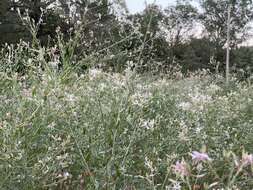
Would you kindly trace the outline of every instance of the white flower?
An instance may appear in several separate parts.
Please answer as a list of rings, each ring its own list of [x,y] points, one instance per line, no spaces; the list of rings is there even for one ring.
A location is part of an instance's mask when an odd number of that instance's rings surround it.
[[[64,172],[63,175],[65,178],[71,177],[70,176],[69,172]]]
[[[57,123],[54,122],[50,123],[47,127],[51,129],[52,129],[57,125],[55,124]]]
[[[99,87],[101,90],[102,91],[104,91],[105,90],[107,86],[106,83],[101,83],[100,82]]]
[[[65,93],[66,99],[68,102],[72,102],[72,103],[77,101],[78,99],[75,95],[67,93]]]
[[[59,61],[55,60],[57,61],[52,61],[48,62],[49,66],[54,70],[57,71],[58,69]]]
[[[181,190],[182,187],[181,186],[179,182],[176,182],[176,184],[175,182],[171,188],[171,190]]]
[[[131,102],[132,100],[133,105],[137,105],[141,107],[145,105],[147,102],[148,104],[149,99],[151,98],[152,94],[151,92],[138,90],[137,92],[130,97]]]
[[[98,69],[90,69],[89,72],[89,77],[92,81],[93,80],[99,77],[102,73],[102,71]]]
[[[182,110],[186,111],[190,111],[192,106],[191,103],[187,102],[182,102],[178,105]]]
[[[22,96],[28,99],[32,100],[32,89],[23,89],[21,92]]]
[[[141,120],[141,125],[140,126],[145,129],[149,130],[153,130],[155,126],[155,120],[153,119],[151,120]]]
[[[193,94],[189,94],[190,98],[191,98],[191,102],[195,104],[204,104],[208,103],[213,99],[208,95],[198,93],[200,92],[196,92]]]
[[[212,84],[208,86],[207,91],[208,93],[213,94],[220,90],[221,89],[218,85],[214,84]]]

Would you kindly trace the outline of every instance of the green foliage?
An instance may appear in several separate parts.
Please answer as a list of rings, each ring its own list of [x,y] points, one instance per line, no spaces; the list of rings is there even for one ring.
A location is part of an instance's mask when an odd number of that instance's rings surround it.
[[[96,69],[91,69],[86,75],[78,76],[72,72],[56,72],[53,67],[49,67],[45,72],[21,76],[16,74],[10,75],[1,72],[0,83],[1,87],[0,94],[1,103],[0,108],[0,189],[124,189],[128,188],[139,189],[162,189],[171,187],[179,183],[184,190],[191,186],[199,185],[204,189],[214,183],[216,188],[228,188],[234,186],[240,189],[251,189],[253,184],[251,179],[252,165],[244,165],[238,174],[236,167],[241,163],[242,145],[248,153],[252,153],[252,117],[253,112],[252,107],[253,91],[251,86],[233,81],[230,87],[223,88],[222,84],[218,84],[218,80],[225,80],[216,76],[216,80],[211,76],[201,73],[179,80],[171,80],[172,73],[156,79],[137,75],[128,70],[123,74],[109,74]],[[207,152],[212,160],[199,165],[191,161],[189,153],[195,150]],[[189,166],[189,171],[192,175],[187,179],[175,173],[173,165],[183,158]]]
[[[29,0],[7,1],[1,1],[0,8],[0,44],[9,43],[17,44],[21,39],[36,45],[35,49],[41,47],[53,47],[58,40],[56,31],[61,32],[63,44],[71,43],[71,39],[78,37],[79,41],[75,46],[71,56],[75,59],[75,62],[82,65],[79,69],[80,72],[84,71],[90,63],[83,63],[84,60],[89,60],[92,56],[93,62],[99,63],[99,67],[109,71],[114,71],[121,72],[130,64],[135,71],[142,72],[151,72],[155,73],[164,72],[169,72],[170,68],[175,66],[180,65],[184,73],[205,68],[210,69],[210,71],[224,71],[224,45],[226,41],[226,25],[227,9],[229,2],[232,6],[232,41],[234,49],[234,55],[238,55],[243,52],[238,53],[236,47],[246,36],[248,29],[247,25],[252,19],[252,4],[251,0],[239,1],[223,1],[203,0],[200,4],[203,10],[200,14],[197,8],[187,1],[177,1],[176,5],[167,7],[163,10],[158,6],[154,4],[148,5],[144,11],[136,14],[128,14],[124,1],[116,1],[101,0],[91,1],[87,0],[77,1],[72,0],[68,1],[64,0],[57,1],[53,0],[48,0],[44,1],[40,0],[33,1]],[[195,39],[194,32],[195,26],[200,20],[206,32],[201,39]],[[231,60],[234,68],[238,68],[239,59],[234,56]],[[246,65],[239,68],[244,69],[249,68],[251,63],[249,61]],[[210,65],[210,60],[218,64]]]
[[[252,58],[253,48],[251,47],[241,47],[234,51],[234,68],[233,68],[235,72],[240,73],[240,74],[242,78],[246,78],[250,77],[253,72],[253,56]]]
[[[198,39],[187,35],[198,17],[196,9],[187,2],[170,7],[165,12],[155,5],[150,5],[141,13],[120,18],[114,12],[108,0],[85,1],[72,1],[60,0],[58,6],[54,6],[54,1],[31,0],[9,1],[2,0],[0,4],[0,33],[12,30],[15,34],[0,35],[2,47],[0,53],[0,189],[112,189],[223,189],[252,189],[253,154],[253,120],[253,87],[250,80],[252,69],[252,47],[243,47],[233,50],[232,66],[240,78],[232,77],[229,84],[224,83],[224,78],[218,73],[223,70],[224,50],[208,37]],[[248,82],[237,80],[248,77]],[[3,42],[11,42],[16,44],[8,45]],[[200,69],[204,70],[196,72],[187,72]],[[117,1],[124,8],[124,3]],[[21,38],[25,40],[15,43]],[[17,8],[21,9],[18,16]]]
[[[245,36],[245,32],[247,31],[247,24],[252,20],[253,16],[252,12],[253,8],[253,4],[252,0],[223,0],[219,1],[211,0],[201,0],[201,6],[204,12],[202,13],[201,18],[205,27],[213,42],[219,47],[223,47],[225,44],[227,39],[226,35],[227,27],[226,27],[228,11],[228,7],[231,6],[231,34],[231,43],[232,47],[243,41]]]

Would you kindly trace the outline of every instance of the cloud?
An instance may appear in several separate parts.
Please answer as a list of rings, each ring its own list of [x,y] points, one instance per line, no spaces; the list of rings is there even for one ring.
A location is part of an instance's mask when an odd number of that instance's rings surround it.
[[[142,11],[145,7],[145,2],[149,4],[155,2],[157,4],[163,6],[161,7],[165,7],[176,2],[175,0],[126,0],[126,3],[128,7],[130,12],[134,13]]]

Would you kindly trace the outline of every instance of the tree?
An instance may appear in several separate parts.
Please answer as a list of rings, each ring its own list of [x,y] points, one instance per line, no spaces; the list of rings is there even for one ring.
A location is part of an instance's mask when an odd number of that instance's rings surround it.
[[[246,39],[247,35],[246,35],[249,28],[248,26],[249,22],[253,20],[253,1],[251,0],[200,0],[200,4],[202,8],[203,12],[200,16],[200,20],[205,28],[207,35],[210,40],[214,45],[214,53],[213,58],[218,62],[225,63],[224,55],[224,47],[227,47],[227,52],[229,52],[229,49],[234,49],[242,42]],[[228,76],[228,70],[229,72],[228,61],[226,67],[227,78]],[[223,64],[221,68],[225,69],[225,64]],[[230,21],[228,21],[228,17],[230,17]],[[229,36],[229,41],[227,40]],[[229,16],[229,12],[231,13]]]
[[[18,42],[20,38],[24,38],[24,39],[28,38],[29,34],[28,36],[24,27],[23,27],[21,22],[19,18],[17,13],[14,8],[13,5],[14,2],[9,0],[1,0],[0,3],[0,45],[4,43],[14,43]]]
[[[234,63],[232,68],[234,72],[238,73],[242,76],[241,77],[245,79],[246,78],[251,76],[253,72],[253,56],[252,58],[253,52],[253,47],[239,47],[233,51],[233,63]]]
[[[193,33],[190,32],[193,28],[194,24],[196,21],[198,14],[198,12],[196,8],[191,5],[188,1],[177,1],[177,4],[174,6],[170,6],[165,9],[165,18],[163,24],[163,28],[165,29],[165,33],[167,41],[169,45],[169,48],[168,55],[171,65],[175,62],[177,63],[181,60],[184,53],[182,50],[182,46]]]
[[[116,16],[112,13],[112,9],[111,4],[109,0],[93,0],[95,1],[88,0],[72,1],[74,0],[69,1],[65,0],[60,0],[60,6],[63,13],[59,13],[64,16],[67,22],[74,24],[73,25],[78,27],[81,32],[82,40],[82,47],[84,55],[90,54],[96,52],[105,47],[110,45],[114,39],[115,35],[111,34],[115,31],[117,23]]]
[[[181,63],[183,71],[194,71],[200,69],[208,69],[212,72],[216,72],[215,71],[217,65],[212,65],[214,50],[214,45],[208,38],[202,37],[204,38],[191,38],[187,43],[182,46],[181,47],[181,53],[179,53],[183,56],[181,59]],[[224,55],[224,51],[223,54],[221,55]]]
[[[2,21],[6,14],[10,5],[10,1],[8,0],[1,0],[0,3],[0,20]]]
[[[151,4],[146,7],[142,13],[138,13],[134,15],[128,16],[128,22],[132,24],[126,24],[128,27],[128,36],[134,34],[130,40],[128,44],[129,44],[128,51],[131,56],[131,60],[137,65],[136,69],[140,71],[149,70],[153,70],[157,63],[160,63],[166,60],[167,54],[167,50],[168,48],[166,40],[162,30],[161,29],[161,25],[164,18],[164,14],[160,7],[154,4]]]
[[[178,1],[176,5],[174,6],[170,6],[165,9],[165,16],[166,18],[164,24],[166,31],[168,35],[169,41],[172,45],[172,46],[180,43],[187,37],[189,37],[189,34],[195,23],[198,16],[198,12],[196,8],[192,6],[188,1],[184,2]]]
[[[253,0],[200,0],[200,4],[204,12],[200,16],[200,20],[204,26],[209,37],[211,41],[215,43],[218,48],[222,48],[226,44],[227,38],[227,24],[228,6],[231,6],[231,35],[230,33],[231,39],[231,46],[234,47],[240,43],[245,39],[248,27],[247,28],[247,24],[253,19]]]
[[[24,19],[29,16],[31,22],[38,27],[37,35],[36,37],[40,39],[43,45],[47,44],[48,37],[55,37],[55,31],[58,25],[63,29],[63,33],[67,31],[69,27],[65,21],[65,20],[61,18],[59,14],[53,9],[52,5],[56,3],[56,0],[11,0],[13,1],[7,0],[2,0],[0,3],[0,14],[1,18],[0,23],[0,44],[5,43],[17,43],[21,39],[29,42],[32,38],[31,33],[26,25],[28,23],[23,23]],[[1,34],[4,33],[5,35]]]

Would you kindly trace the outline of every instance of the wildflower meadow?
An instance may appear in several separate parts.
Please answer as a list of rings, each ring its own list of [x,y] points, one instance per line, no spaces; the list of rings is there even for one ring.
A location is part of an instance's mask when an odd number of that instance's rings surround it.
[[[253,45],[253,39],[249,37],[253,19],[253,0],[177,0],[167,0],[163,8],[159,0],[145,6],[141,12],[131,12],[130,5],[137,6],[137,1],[117,0],[0,0],[0,190],[253,190]]]
[[[66,75],[50,69],[39,74],[29,74],[21,76],[17,74],[11,75],[1,72],[0,109],[0,189],[167,189],[253,189],[253,146],[253,86],[247,83],[239,82],[234,77],[229,85],[225,84],[222,76],[209,74],[205,72],[197,73],[190,76],[175,79],[170,75],[147,77],[128,70],[123,73],[109,73],[96,69],[91,69],[85,74],[79,75],[74,72],[70,72]]]

